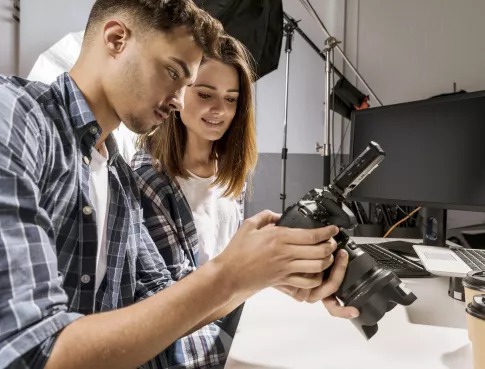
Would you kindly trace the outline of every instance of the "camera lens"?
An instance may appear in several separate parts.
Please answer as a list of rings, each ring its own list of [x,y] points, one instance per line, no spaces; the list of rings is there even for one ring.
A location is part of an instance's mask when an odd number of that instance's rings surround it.
[[[349,255],[349,261],[346,274],[344,280],[335,296],[346,306],[352,306],[358,309],[360,313],[359,317],[351,321],[368,340],[377,332],[378,328],[377,323],[385,314],[393,309],[397,304],[406,305],[412,304],[417,298],[392,271],[384,269],[378,265],[376,261],[368,254],[358,247],[344,232],[340,232],[335,238],[338,246],[336,252],[340,249],[345,249]],[[326,270],[324,274],[324,279],[328,277],[331,270]]]

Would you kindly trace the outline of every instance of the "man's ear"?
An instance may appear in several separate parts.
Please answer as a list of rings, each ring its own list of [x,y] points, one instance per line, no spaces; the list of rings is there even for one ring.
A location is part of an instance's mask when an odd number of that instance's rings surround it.
[[[116,58],[126,47],[128,41],[131,35],[131,33],[127,26],[123,22],[116,20],[111,20],[105,23],[103,30],[104,43],[108,51],[111,56]]]

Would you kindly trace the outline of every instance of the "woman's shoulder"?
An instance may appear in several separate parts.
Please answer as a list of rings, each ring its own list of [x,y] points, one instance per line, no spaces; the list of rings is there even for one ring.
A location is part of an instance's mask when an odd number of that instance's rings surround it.
[[[134,171],[139,187],[143,192],[147,192],[147,190],[153,191],[159,196],[167,192],[172,192],[173,181],[162,168],[157,168],[153,158],[148,152],[143,149],[139,149],[133,156],[131,163],[132,170]]]

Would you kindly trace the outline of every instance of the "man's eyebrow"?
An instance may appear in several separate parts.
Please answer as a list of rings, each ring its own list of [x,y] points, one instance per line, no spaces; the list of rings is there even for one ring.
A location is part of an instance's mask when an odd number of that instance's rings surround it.
[[[217,89],[213,86],[205,84],[197,84],[192,87],[203,87],[216,91]],[[239,90],[237,89],[229,89],[231,90],[227,90],[227,92],[234,93],[239,93]]]
[[[175,57],[169,57],[169,59],[170,59],[179,65],[182,69],[184,73],[186,79],[190,79],[192,76],[188,67],[186,63],[183,61]]]

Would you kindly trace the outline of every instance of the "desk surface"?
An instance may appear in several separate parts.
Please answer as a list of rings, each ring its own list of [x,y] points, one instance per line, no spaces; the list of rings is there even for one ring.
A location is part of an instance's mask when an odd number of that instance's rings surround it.
[[[447,293],[448,287],[448,278],[435,277],[416,279],[402,279],[418,298],[410,307],[397,306],[383,317],[378,324],[379,329],[375,336],[367,341],[348,320],[331,317],[321,303],[312,304],[300,303],[274,289],[267,289],[254,296],[246,302],[237,333],[232,346],[225,369],[378,369],[472,369],[472,349],[468,339],[466,326],[465,303],[450,298]],[[384,239],[352,238],[358,243],[380,242]]]

